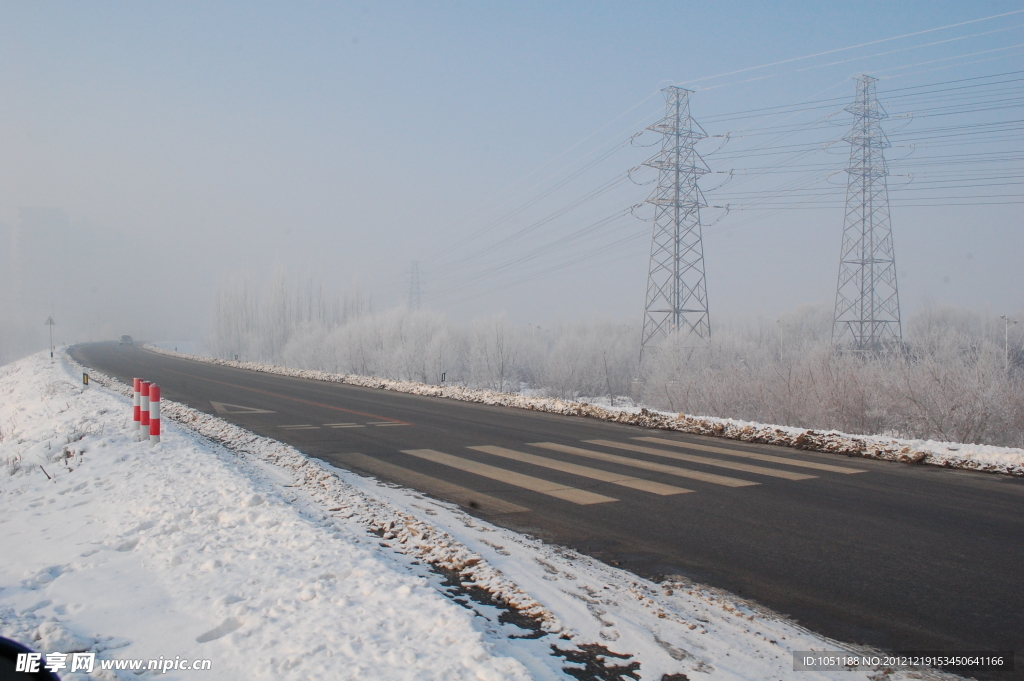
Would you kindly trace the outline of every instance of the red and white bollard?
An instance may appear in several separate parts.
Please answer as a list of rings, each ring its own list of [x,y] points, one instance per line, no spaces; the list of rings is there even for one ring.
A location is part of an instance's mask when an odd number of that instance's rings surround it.
[[[141,402],[140,409],[140,429],[139,440],[142,441],[148,438],[150,424],[149,407],[149,393],[150,383],[146,381],[141,381],[140,392],[140,398]]]
[[[150,422],[149,439],[151,446],[160,442],[160,389],[158,385],[151,385],[149,389],[149,418]]]
[[[137,378],[133,378],[133,420],[132,429],[136,431],[140,430],[140,419],[141,399],[140,395],[141,387],[141,379]]]

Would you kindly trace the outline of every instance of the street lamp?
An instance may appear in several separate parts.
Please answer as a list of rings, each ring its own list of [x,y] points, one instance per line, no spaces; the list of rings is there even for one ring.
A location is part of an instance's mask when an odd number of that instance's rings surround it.
[[[1004,320],[1004,371],[1008,373],[1008,328],[1011,323],[1016,325],[1019,321],[1011,319],[1006,315],[1000,315],[1000,318]]]

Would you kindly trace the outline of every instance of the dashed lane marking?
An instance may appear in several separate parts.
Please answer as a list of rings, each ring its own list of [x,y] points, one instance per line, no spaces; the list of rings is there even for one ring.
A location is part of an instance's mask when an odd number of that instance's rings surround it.
[[[617,499],[504,469],[429,449],[401,450],[406,454],[512,485],[582,505],[588,505],[618,501]]]
[[[622,443],[606,440],[586,440],[587,443],[668,458],[752,473],[762,475],[792,480],[804,480],[817,477],[805,474],[722,460],[641,446],[628,443]]]
[[[282,425],[277,427],[282,429],[293,430],[318,429],[321,427],[319,426],[308,424],[304,424],[302,425]]]
[[[664,496],[693,492],[692,490],[584,466],[496,446],[473,446],[468,448],[497,456],[555,470]]]
[[[334,423],[330,424],[322,424],[326,427],[333,428],[360,428],[365,427],[365,425],[356,423]]]
[[[528,508],[515,504],[423,474],[359,453],[334,454],[340,460],[369,473],[384,478],[413,489],[433,495],[439,498],[454,502],[485,515],[529,512]]]
[[[211,401],[210,403],[214,410],[219,414],[234,415],[265,414],[277,413],[273,411],[220,402]]]
[[[379,427],[396,426],[401,426],[412,425],[408,423],[396,422],[368,422],[368,425]]]
[[[775,463],[786,465],[827,471],[845,474],[865,473],[867,470],[806,461],[784,457],[730,449],[653,437],[636,437],[632,439],[659,444],[711,452]]]
[[[635,459],[612,454],[549,442],[529,443],[533,446],[622,465],[644,469],[729,487],[742,487],[759,485],[761,483],[698,471],[639,459]]]
[[[291,401],[323,408],[371,418],[376,418],[407,425],[412,425],[407,422],[364,412],[352,410],[323,403],[290,396],[237,384],[218,380],[173,369],[166,369],[169,372],[209,382],[236,388],[247,391]]]

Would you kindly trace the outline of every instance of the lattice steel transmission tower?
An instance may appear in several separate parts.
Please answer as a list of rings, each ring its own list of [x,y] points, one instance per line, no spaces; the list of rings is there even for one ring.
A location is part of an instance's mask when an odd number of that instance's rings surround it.
[[[673,333],[682,333],[706,343],[710,338],[710,324],[707,299],[701,229],[700,208],[706,205],[697,183],[699,178],[710,171],[694,148],[695,143],[708,136],[690,115],[689,100],[692,91],[672,86],[663,90],[666,97],[666,113],[664,118],[647,128],[663,135],[660,152],[643,164],[658,171],[658,185],[646,201],[654,206],[655,212],[640,357],[649,344]]]
[[[891,145],[880,125],[887,114],[876,98],[875,78],[863,74],[857,81],[857,93],[855,101],[845,109],[856,117],[853,126],[843,140],[851,144],[848,173],[845,216],[833,327],[833,344],[849,343],[859,350],[875,349],[902,338],[894,252],[890,220],[887,181],[888,172],[883,150]]]
[[[408,308],[411,310],[419,310],[421,306],[421,288],[418,261],[413,261],[410,272],[408,296]]]

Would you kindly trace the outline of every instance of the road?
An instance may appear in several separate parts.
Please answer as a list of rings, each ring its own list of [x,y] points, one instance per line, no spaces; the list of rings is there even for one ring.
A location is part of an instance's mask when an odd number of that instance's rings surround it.
[[[163,396],[226,419],[259,434],[280,440],[330,464],[407,486],[456,503],[491,522],[566,546],[647,577],[679,575],[753,599],[828,637],[893,650],[920,651],[1017,651],[1017,670],[1024,670],[1024,481],[1003,476],[810,453],[584,419],[272,375],[174,358],[115,343],[96,343],[75,347],[71,354],[83,364],[129,383],[135,375],[160,384]]]

